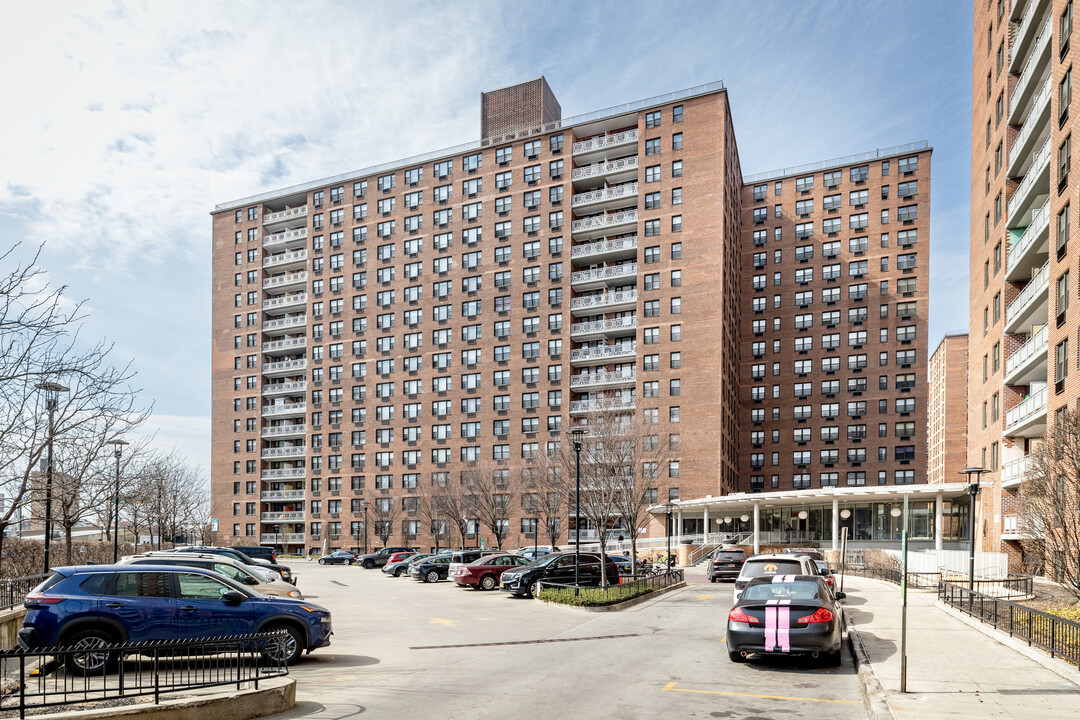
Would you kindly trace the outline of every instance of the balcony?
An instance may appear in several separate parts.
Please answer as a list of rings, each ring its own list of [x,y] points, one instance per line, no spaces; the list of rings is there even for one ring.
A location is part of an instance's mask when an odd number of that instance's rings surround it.
[[[263,491],[260,495],[260,500],[265,501],[292,501],[305,499],[305,490],[299,489],[297,490],[283,490]]]
[[[572,169],[572,181],[584,185],[589,183],[606,182],[610,184],[615,184],[637,180],[638,158],[634,156],[587,165]]]
[[[300,423],[296,424],[286,424],[263,427],[261,431],[261,438],[273,440],[291,437],[303,437],[306,433],[306,424]],[[305,450],[304,446],[295,446],[291,447],[267,448],[263,450],[263,457],[290,457],[304,454]],[[271,451],[295,450],[299,452],[279,453],[270,452]]]
[[[637,256],[638,242],[637,236],[630,236],[603,240],[574,246],[571,250],[571,260],[577,264],[583,264],[633,258]]]
[[[1022,17],[1018,20],[1010,49],[1009,72],[1015,74],[1020,72],[1033,45],[1037,40],[1038,22],[1041,18],[1048,3],[1047,0],[1030,0],[1024,9]],[[1018,5],[1024,5],[1020,1]]]
[[[571,349],[570,360],[572,365],[584,366],[599,365],[625,360],[634,359],[636,355],[636,340],[623,343],[597,345],[599,346]]]
[[[631,280],[636,281],[638,268],[637,263],[627,263],[619,265],[615,265],[574,272],[571,275],[571,284],[574,289],[580,291],[595,290],[611,285],[627,284]]]
[[[1013,229],[1030,224],[1030,214],[1037,208],[1043,205],[1050,193],[1050,137],[1045,142],[1033,159],[1029,170],[1008,202],[1007,228]]]
[[[306,205],[263,214],[263,220],[264,226],[275,225],[285,223],[306,224],[306,219],[308,216],[308,207]]]
[[[263,397],[282,395],[304,394],[307,386],[306,380],[297,381],[274,383],[270,383],[263,386],[262,393]]]
[[[589,315],[633,309],[636,305],[637,295],[636,289],[614,292],[607,292],[600,294],[575,297],[571,299],[571,313],[577,316]]]
[[[1022,282],[1048,261],[1049,247],[1050,203],[1048,198],[1043,205],[1032,213],[1029,223],[1019,238],[1011,242],[1007,256],[1005,279],[1009,282]]]
[[[582,162],[592,159],[596,156],[599,157],[618,148],[627,148],[638,144],[639,134],[638,129],[631,129],[625,131],[588,138],[574,143],[572,149],[575,159]]]
[[[307,323],[307,315],[295,315],[297,316],[281,317],[270,320],[264,321],[262,327],[263,331],[269,333],[275,333],[287,331],[293,328],[305,327]]]
[[[638,192],[638,185],[636,181],[615,186],[598,189],[573,195],[571,205],[576,215],[583,215],[596,212],[616,206],[635,203]]]
[[[294,247],[297,249],[306,242],[308,235],[308,229],[305,227],[301,228],[291,229],[269,234],[265,234],[263,238],[263,248]]]
[[[1045,434],[1047,410],[1047,389],[1044,387],[1025,399],[1006,413],[1005,437],[1018,437],[1029,438],[1040,437]]]
[[[1048,317],[1049,262],[1047,262],[1031,279],[1016,298],[1009,305],[1006,310],[1006,317],[1005,334],[1011,334],[1022,333],[1024,328],[1030,325],[1046,325]]]
[[[1017,487],[1025,481],[1031,469],[1030,456],[1026,455],[1004,464],[1002,478],[1002,488],[1008,488]]]
[[[298,403],[275,403],[262,406],[262,417],[304,415],[306,412],[306,402]]]
[[[1002,516],[1003,523],[1001,535],[1001,540],[1007,540],[1018,541],[1024,539],[1025,535],[1022,528],[1022,519],[1017,514],[1006,514]]]
[[[1008,176],[1013,179],[1026,175],[1031,166],[1033,158],[1032,153],[1044,143],[1050,134],[1049,114],[1051,93],[1051,79],[1048,78],[1035,99],[1032,109],[1010,147],[1008,161]]]
[[[263,290],[278,289],[283,289],[289,287],[306,285],[307,275],[307,271],[298,271],[300,272],[289,273],[267,278],[263,280]]]
[[[306,264],[307,254],[306,248],[301,250],[286,252],[281,254],[269,256],[263,259],[263,268],[268,269],[285,268],[291,266],[297,265],[301,266]]]
[[[306,370],[307,362],[305,358],[264,363],[262,367],[262,374],[266,376],[295,375],[302,373]]]
[[[261,534],[260,539],[260,544],[266,545],[267,544],[301,544],[305,542],[305,533],[278,533],[276,534]]]
[[[579,391],[592,390],[609,387],[632,385],[636,384],[636,371],[632,369],[623,371],[605,371],[588,373],[582,373],[570,376],[570,387]]]
[[[305,519],[305,511],[279,511],[277,512],[265,512],[261,513],[260,518],[261,522],[270,522],[274,523],[285,522],[303,522]]]
[[[280,353],[285,354],[292,353],[299,349],[305,348],[308,340],[304,337],[294,337],[264,342],[262,346],[263,353],[270,354]]]
[[[284,468],[261,470],[261,480],[266,481],[304,479],[306,470],[305,468],[289,467]]]
[[[1047,366],[1048,326],[1044,325],[1040,330],[1033,335],[1016,351],[1006,359],[1005,366],[1004,384],[1011,386],[1029,385],[1033,381],[1045,382],[1047,378]]]
[[[1012,92],[1009,107],[1009,125],[1021,125],[1027,115],[1033,95],[1041,86],[1049,65],[1052,30],[1052,19],[1048,17],[1034,43],[1034,47],[1023,68]]]
[[[592,216],[573,221],[571,227],[572,236],[577,240],[587,240],[621,232],[627,232],[629,228],[636,227],[638,216],[637,208],[622,210],[611,213]]]
[[[636,315],[604,320],[572,324],[570,330],[572,338],[578,341],[597,339],[613,336],[620,336],[635,332],[637,327],[637,320]]]
[[[636,407],[636,399],[632,397],[628,398],[605,398],[575,401],[571,401],[570,406],[570,415],[577,415],[603,411],[633,411]]]
[[[273,460],[293,458],[305,458],[306,450],[304,446],[284,446],[286,447],[266,448],[261,451],[261,459],[274,461]],[[292,427],[304,427],[302,426],[289,426]]]
[[[307,293],[301,292],[267,299],[263,301],[263,309],[267,311],[271,311],[302,306],[306,305],[307,301]]]

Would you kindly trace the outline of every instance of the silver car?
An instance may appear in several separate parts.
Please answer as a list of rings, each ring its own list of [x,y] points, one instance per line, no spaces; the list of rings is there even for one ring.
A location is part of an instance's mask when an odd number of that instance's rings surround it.
[[[234,581],[245,585],[257,592],[265,595],[298,599],[303,599],[303,594],[293,585],[279,581],[268,581],[252,568],[230,558],[214,554],[200,553],[154,552],[124,557],[119,564],[146,564],[196,567],[216,572]]]

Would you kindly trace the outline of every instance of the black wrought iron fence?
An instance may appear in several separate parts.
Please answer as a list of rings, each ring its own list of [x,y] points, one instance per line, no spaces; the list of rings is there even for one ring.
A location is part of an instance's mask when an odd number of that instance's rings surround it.
[[[46,574],[40,574],[31,576],[0,580],[0,610],[8,610],[22,603],[27,593],[50,576]]]
[[[895,568],[879,566],[847,566],[844,571],[849,575],[887,581],[899,585],[901,582],[902,572],[901,568]],[[914,572],[907,572],[907,578],[908,586],[917,589],[936,589],[941,579],[941,573]]]
[[[0,674],[5,686],[0,695],[0,711],[17,712],[22,719],[28,711],[46,707],[90,703],[153,695],[155,704],[160,702],[161,695],[217,686],[235,685],[238,690],[249,684],[258,689],[259,680],[288,674],[284,645],[286,633],[275,632],[180,641],[159,641],[85,648],[63,647],[26,651],[22,649],[0,653]]]
[[[631,599],[655,590],[662,589],[684,582],[684,572],[681,568],[675,570],[651,572],[630,576],[622,576],[617,584],[612,584],[606,587],[577,587],[571,584],[540,582],[538,591],[546,599],[556,600],[577,597],[584,593],[589,596],[590,604],[611,604]]]
[[[938,598],[947,604],[998,629],[1047,651],[1053,657],[1059,657],[1080,666],[1080,624],[1006,600],[976,591],[972,591],[964,584],[945,581],[939,584]]]

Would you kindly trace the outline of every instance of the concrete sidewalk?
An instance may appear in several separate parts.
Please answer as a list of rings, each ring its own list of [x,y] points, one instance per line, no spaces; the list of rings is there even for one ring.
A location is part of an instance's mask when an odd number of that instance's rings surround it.
[[[884,691],[887,704],[897,718],[1015,718],[1022,720],[1080,718],[1080,685],[1070,681],[937,608],[935,592],[908,591],[907,694],[900,694],[901,598],[898,585],[848,575],[844,587],[850,620],[862,641],[872,667]]]

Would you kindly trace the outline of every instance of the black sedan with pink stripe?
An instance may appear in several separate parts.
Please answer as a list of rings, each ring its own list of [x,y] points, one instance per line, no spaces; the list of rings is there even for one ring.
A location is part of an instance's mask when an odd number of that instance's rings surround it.
[[[844,593],[834,593],[821,576],[797,575],[776,575],[752,579],[728,615],[726,642],[730,659],[734,662],[744,662],[750,654],[771,655],[808,655],[828,666],[840,666],[844,624],[842,608],[838,601],[844,598]]]

